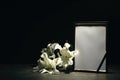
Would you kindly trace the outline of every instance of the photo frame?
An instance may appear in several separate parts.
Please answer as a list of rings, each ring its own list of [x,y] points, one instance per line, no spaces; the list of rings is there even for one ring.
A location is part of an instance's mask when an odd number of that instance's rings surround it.
[[[77,71],[85,71],[100,72],[107,72],[106,57],[107,53],[106,48],[106,37],[107,21],[87,21],[83,22],[75,23],[75,49],[80,51],[80,52],[76,57],[75,55],[74,64],[74,70]]]

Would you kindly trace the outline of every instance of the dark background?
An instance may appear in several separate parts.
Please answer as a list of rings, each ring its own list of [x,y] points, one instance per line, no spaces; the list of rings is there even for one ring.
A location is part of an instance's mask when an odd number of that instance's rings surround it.
[[[53,42],[57,42],[61,44],[62,45],[67,41],[72,44],[73,49],[74,47],[74,38],[75,34],[74,28],[75,30],[74,24],[75,22],[86,21],[108,21],[107,34],[107,42],[108,62],[110,64],[120,64],[119,57],[120,55],[119,50],[119,33],[120,33],[119,29],[120,25],[119,18],[120,18],[119,11],[119,7],[117,3],[118,2],[108,1],[97,0],[89,1],[91,0],[85,1],[87,0],[79,1],[54,1],[48,0],[50,1],[42,1],[38,2],[34,1],[29,1],[23,2],[17,1],[8,3],[1,8],[0,13],[1,11],[0,19],[1,41],[0,62],[0,63],[5,64],[32,64],[36,63],[37,59],[39,59],[40,52],[42,48],[46,47],[48,43]]]

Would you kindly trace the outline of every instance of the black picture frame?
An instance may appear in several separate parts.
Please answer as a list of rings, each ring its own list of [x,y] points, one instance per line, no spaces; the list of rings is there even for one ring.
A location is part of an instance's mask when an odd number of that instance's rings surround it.
[[[103,57],[99,64],[100,65],[96,68],[97,69],[93,71],[91,70],[81,70],[83,69],[76,70],[75,67],[75,62],[76,64],[75,59],[74,57],[74,71],[88,72],[98,72],[96,73],[102,72],[107,73],[108,72],[107,59],[108,54],[107,51],[107,47],[106,48],[106,52]],[[83,27],[88,26],[96,26],[96,27],[100,26],[104,26],[106,29],[106,43],[105,41],[106,44],[105,45],[107,46],[107,38],[108,40],[107,35],[108,22],[109,23],[108,21],[78,21],[80,22],[75,22],[74,25],[74,29],[76,29],[77,26],[85,26]],[[100,71],[101,66],[102,66],[104,61],[106,61],[106,62],[105,66],[106,64],[105,71]],[[74,30],[74,31],[75,31],[76,30]],[[75,33],[75,35],[76,35],[76,34]],[[74,39],[74,41],[75,41],[75,40]],[[75,47],[75,46],[74,45],[74,47]]]

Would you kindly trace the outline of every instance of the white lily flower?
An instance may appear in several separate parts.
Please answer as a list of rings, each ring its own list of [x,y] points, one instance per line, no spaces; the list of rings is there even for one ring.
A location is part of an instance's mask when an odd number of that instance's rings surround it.
[[[38,64],[38,66],[34,67],[33,70],[35,71],[39,71],[41,73],[57,74],[59,73],[59,70],[56,69],[56,66],[60,66],[61,67],[62,66],[66,71],[66,69],[69,65],[73,65],[73,58],[80,52],[77,50],[71,51],[69,50],[70,46],[70,44],[69,43],[65,43],[63,48],[57,43],[51,43],[47,45],[47,48],[43,48],[41,52],[43,54],[40,55],[40,59],[37,60]],[[59,52],[58,50],[57,55],[59,57],[55,57],[55,53],[53,52],[57,49],[59,49]]]

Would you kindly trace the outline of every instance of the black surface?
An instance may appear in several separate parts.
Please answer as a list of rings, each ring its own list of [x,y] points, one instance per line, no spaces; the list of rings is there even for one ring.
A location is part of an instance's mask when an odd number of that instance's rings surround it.
[[[85,72],[77,72],[73,71],[69,73],[59,72],[61,73],[56,75],[46,74],[41,74],[38,72],[34,72],[32,71],[33,65],[29,64],[0,64],[0,79],[3,80],[120,80],[120,70],[119,68],[120,66],[116,65],[118,66],[115,65],[109,66],[109,70],[108,71],[110,72],[106,73],[101,73]]]
[[[110,1],[101,1],[103,0],[95,1],[96,0],[90,1],[86,1],[82,0],[84,1],[38,1],[40,2],[30,1],[22,2],[16,1],[16,5],[13,7],[7,6],[7,4],[2,7],[4,8],[1,8],[1,13],[0,17],[1,23],[0,21],[1,33],[1,43],[0,62],[1,63],[8,64],[6,63],[13,64],[11,63],[17,64],[26,63],[35,63],[36,65],[36,60],[39,58],[40,52],[42,48],[46,47],[49,42],[58,42],[62,45],[66,40],[74,46],[74,28],[73,24],[76,22],[83,21],[93,21],[91,20],[109,21],[107,35],[107,45],[108,59],[108,63],[111,64],[120,64],[119,60],[120,60],[119,55],[120,57],[119,50],[119,40],[120,42],[119,35],[120,31],[119,30],[119,25],[120,27],[119,20],[120,17],[119,12],[119,7],[117,3],[117,2],[108,0]]]

